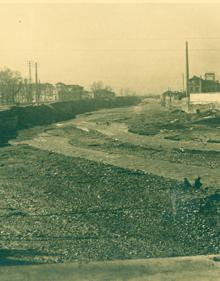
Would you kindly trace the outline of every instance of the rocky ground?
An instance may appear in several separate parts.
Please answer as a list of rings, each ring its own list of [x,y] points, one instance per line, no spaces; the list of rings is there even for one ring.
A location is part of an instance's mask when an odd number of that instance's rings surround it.
[[[187,113],[181,110],[176,108],[170,109],[161,106],[159,102],[149,102],[145,101],[145,106],[142,106],[141,110],[135,114],[131,117],[127,118],[128,127],[130,132],[132,132],[136,134],[153,136],[158,135],[164,138],[170,140],[179,141],[191,141],[205,143],[220,143],[220,136],[219,132],[220,126],[220,112],[216,110],[210,110],[202,112],[194,113]]]
[[[218,126],[212,121],[213,126],[208,126],[206,120],[213,120],[207,114],[203,116],[187,116],[182,112],[177,111],[169,113],[166,109],[161,108],[157,102],[128,108],[103,110],[83,115],[66,122],[20,131],[16,141],[12,141],[10,146],[0,148],[0,218],[1,222],[0,235],[0,263],[4,265],[83,261],[91,261],[161,257],[185,256],[220,253],[219,237],[220,185],[219,169],[220,165],[218,137]],[[202,176],[203,185],[201,190],[190,189],[187,193],[183,188],[183,178],[187,175],[191,181],[198,175]],[[141,135],[143,130],[154,129],[154,133]],[[172,127],[161,128],[163,120]],[[136,129],[136,134],[131,133],[132,127]]]
[[[215,203],[207,207],[207,193],[192,191],[185,193],[180,182],[139,171],[124,169],[105,164],[78,158],[64,156],[52,152],[35,149],[25,145],[14,146],[1,148],[0,153],[0,218],[1,222],[0,237],[1,250],[0,255],[0,263],[5,264],[20,264],[77,261],[84,261],[162,257],[216,253],[220,252],[219,239],[218,210]]]

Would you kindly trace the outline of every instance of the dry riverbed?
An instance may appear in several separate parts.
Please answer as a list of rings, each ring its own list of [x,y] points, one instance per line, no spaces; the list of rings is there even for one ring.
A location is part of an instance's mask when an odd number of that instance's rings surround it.
[[[192,193],[188,194],[183,193],[179,182],[139,171],[128,170],[84,159],[65,156],[23,145],[19,145],[0,149],[0,160],[1,222],[1,264],[13,264],[55,262],[122,259],[177,256],[215,253],[219,252],[218,228],[214,216],[210,219],[203,210],[201,201],[205,194]]]
[[[142,136],[128,132],[129,121],[142,111],[142,107],[119,108],[82,115],[75,119],[57,124],[21,131],[17,139],[11,142],[12,146],[0,148],[0,152],[1,232],[1,264],[14,264],[106,260],[147,258],[154,257],[165,257],[216,253],[220,252],[219,229],[219,208],[217,202],[210,202],[206,199],[219,188],[219,147],[217,143],[208,143],[205,147],[202,142],[190,141],[179,142],[164,138],[164,133],[154,136]],[[198,192],[192,190],[186,194],[183,190],[182,179],[185,175],[192,179],[199,174],[203,176],[204,188]]]

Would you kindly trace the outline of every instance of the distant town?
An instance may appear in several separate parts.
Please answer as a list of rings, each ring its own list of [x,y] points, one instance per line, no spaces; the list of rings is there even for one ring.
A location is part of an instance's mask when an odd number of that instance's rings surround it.
[[[0,104],[25,104],[38,103],[36,104],[47,102],[61,101],[76,100],[88,98],[111,98],[115,96],[115,93],[110,87],[104,86],[102,82],[94,82],[92,86],[90,91],[85,90],[83,86],[75,84],[67,84],[59,82],[54,85],[50,83],[41,83],[37,78],[35,82],[32,82],[31,76],[27,79],[23,79],[19,73],[11,70],[7,68],[1,71],[0,72]]]
[[[19,72],[13,71],[8,68],[6,68],[0,71],[0,105],[12,105],[39,104],[48,102],[65,101],[87,99],[110,99],[115,97],[116,93],[110,86],[106,86],[103,82],[99,81],[92,84],[89,90],[86,90],[83,86],[76,84],[67,84],[60,82],[53,84],[47,82],[43,83],[38,80],[37,71],[37,67],[35,70],[35,80],[33,83],[32,78],[30,73],[29,79],[23,78]],[[121,89],[119,95],[122,96],[126,96],[135,95],[135,93],[129,89]]]

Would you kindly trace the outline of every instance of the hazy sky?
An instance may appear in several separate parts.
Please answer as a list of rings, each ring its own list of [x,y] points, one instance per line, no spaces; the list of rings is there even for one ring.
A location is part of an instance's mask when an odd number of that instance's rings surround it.
[[[61,81],[68,83],[76,83],[88,87],[94,81],[100,80],[116,89],[128,87],[142,93],[160,93],[170,87],[174,89],[182,88],[182,74],[185,70],[185,40],[189,40],[190,54],[190,73],[200,75],[213,70],[220,79],[220,4],[87,4],[0,4],[0,67],[7,66],[15,70],[19,70],[23,75],[27,77],[27,61],[30,60],[39,62],[39,77],[42,82],[48,81],[54,83]]]

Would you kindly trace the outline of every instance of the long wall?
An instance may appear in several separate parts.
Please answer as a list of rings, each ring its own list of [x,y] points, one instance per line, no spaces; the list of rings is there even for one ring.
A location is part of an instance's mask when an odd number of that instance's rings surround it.
[[[4,111],[0,111],[0,145],[5,145],[10,138],[14,138],[18,130],[32,127],[38,125],[45,125],[74,118],[78,114],[89,112],[104,108],[110,108],[128,106],[134,105],[138,104],[142,99],[138,97],[117,97],[109,100],[101,99],[92,99],[82,100],[63,102],[59,102],[50,104],[46,104],[37,106],[30,106],[22,107],[16,106]]]
[[[210,93],[191,93],[190,96],[190,103],[193,104],[208,104],[213,103],[213,104],[217,103],[220,104],[220,92],[212,92]]]

